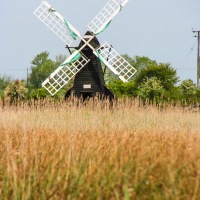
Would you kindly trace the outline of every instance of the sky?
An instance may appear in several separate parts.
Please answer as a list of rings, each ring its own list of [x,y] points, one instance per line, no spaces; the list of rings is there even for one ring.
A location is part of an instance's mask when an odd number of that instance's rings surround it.
[[[191,29],[200,30],[200,0],[130,0],[120,13],[114,19],[108,29],[98,36],[101,43],[105,41],[113,45],[114,49],[121,54],[127,54],[133,58],[136,56],[145,56],[160,63],[170,63],[173,68],[177,70],[177,74],[180,78],[180,80],[191,79],[196,83],[197,71],[197,39]],[[56,55],[64,54],[69,55],[64,43],[33,15],[33,11],[41,4],[41,0],[28,1],[26,0],[19,0],[15,1],[11,0],[0,0],[1,4],[0,23],[0,75],[9,75],[15,79],[26,79],[27,75],[27,68],[30,74],[31,66],[31,61],[39,54],[44,51],[49,52],[51,60],[55,60]],[[86,27],[89,23],[104,6],[109,0],[48,0],[49,3],[59,12],[75,27],[80,31],[82,35],[87,31]]]

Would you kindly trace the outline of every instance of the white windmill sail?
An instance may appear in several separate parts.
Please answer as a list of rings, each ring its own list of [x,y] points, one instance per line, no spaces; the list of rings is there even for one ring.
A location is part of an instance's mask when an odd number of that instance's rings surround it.
[[[101,46],[96,49],[94,49],[90,42],[92,41],[95,36],[105,30],[108,26],[113,18],[120,12],[122,8],[129,0],[109,0],[109,1],[96,17],[92,20],[88,26],[88,29],[93,32],[92,36],[85,36],[82,38],[79,32],[60,14],[49,4],[44,0],[43,0],[41,5],[34,11],[34,14],[50,29],[68,46],[71,47],[71,45],[78,36],[82,40],[83,44],[79,50],[77,50],[62,63],[41,85],[53,96],[71,80],[83,67],[87,65],[90,61],[81,51],[87,46],[91,48],[96,56],[115,74],[124,82],[128,82],[136,72],[137,70],[132,66],[118,53],[113,49],[113,47],[106,42]]]
[[[100,60],[115,74],[124,82],[128,82],[137,71],[134,67],[127,62],[122,56],[113,49],[113,47],[106,42],[96,50],[96,53]]]
[[[79,52],[81,51],[76,51],[66,59],[50,76],[42,83],[42,87],[43,87],[53,96],[62,88],[79,72],[90,60],[81,53]]]
[[[109,0],[107,4],[104,7],[97,15],[88,25],[87,28],[91,31],[96,35],[100,33],[106,29],[112,20],[121,10],[129,0]]]
[[[34,12],[35,15],[51,30],[68,46],[70,47],[71,45],[77,37],[80,37],[80,34],[67,20],[59,13],[48,3],[46,1],[42,1],[42,3]]]

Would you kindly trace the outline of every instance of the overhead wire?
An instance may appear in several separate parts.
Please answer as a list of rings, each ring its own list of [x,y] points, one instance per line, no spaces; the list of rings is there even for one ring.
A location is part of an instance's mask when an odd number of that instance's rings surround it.
[[[27,70],[27,68],[19,69],[9,69],[3,68],[5,69],[0,68],[0,71],[23,71]]]
[[[178,70],[187,70],[196,69],[194,68],[185,68],[185,66],[191,58],[192,53],[193,53],[196,46],[197,46],[196,42],[195,42],[190,49],[186,55],[183,59],[178,66],[181,66],[179,67],[174,67]]]

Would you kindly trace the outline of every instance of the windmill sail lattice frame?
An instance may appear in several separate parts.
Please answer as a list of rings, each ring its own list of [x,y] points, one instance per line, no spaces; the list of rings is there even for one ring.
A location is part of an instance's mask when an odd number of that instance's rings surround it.
[[[111,45],[106,42],[101,46],[97,49],[100,59],[114,74],[119,76],[120,79],[124,82],[128,82],[133,76],[136,72],[137,70],[124,59]],[[109,59],[107,59],[108,57],[109,54]]]
[[[50,76],[49,78],[45,80],[42,84],[42,88],[43,87],[50,92],[49,93],[53,96],[68,83],[90,60],[78,51],[76,52],[74,52],[69,58],[64,61],[62,65],[55,70]],[[77,55],[78,55],[80,56],[77,57]],[[76,60],[76,56],[77,58]]]
[[[91,31],[96,35],[102,32],[106,27],[112,20],[121,10],[121,8],[129,1],[127,0],[109,0],[107,4],[104,7],[97,15],[88,25],[87,28]]]
[[[121,10],[126,4],[130,0],[109,0],[108,2],[92,21],[88,24],[87,28],[92,34],[90,37],[86,36],[82,37],[77,29],[74,27],[59,13],[48,3],[44,0],[43,0],[41,4],[34,12],[37,18],[41,21],[53,32],[70,48],[74,41],[78,38],[82,41],[82,46],[77,50],[58,67],[42,84],[43,87],[47,89],[52,96],[54,95],[62,88],[86,66],[87,66],[91,60],[84,55],[83,51],[86,47],[90,48],[95,56],[102,62],[116,75],[124,82],[128,82],[133,76],[137,70],[126,61],[120,54],[115,51],[113,47],[106,42],[102,45],[98,46],[97,48],[91,45],[91,41],[95,38],[95,36],[104,31],[108,26],[112,20]]]
[[[53,32],[68,46],[71,46],[74,41],[75,41],[77,36],[81,37],[80,36],[80,33],[59,13],[48,3],[46,1],[42,1],[42,3],[34,12],[35,16],[42,22]]]

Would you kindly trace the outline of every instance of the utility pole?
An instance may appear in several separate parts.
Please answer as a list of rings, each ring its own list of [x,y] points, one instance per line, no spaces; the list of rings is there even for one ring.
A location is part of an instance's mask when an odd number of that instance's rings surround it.
[[[200,85],[200,31],[193,31],[193,33],[197,33],[198,34],[194,37],[197,37],[198,41],[197,50],[197,87],[199,87]]]

